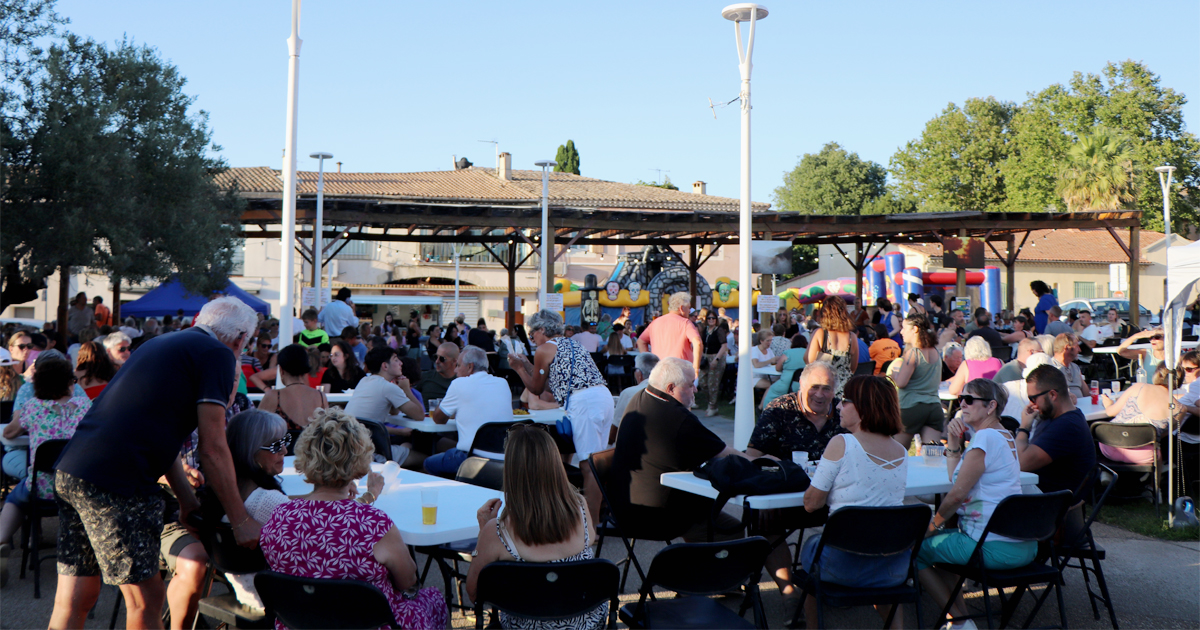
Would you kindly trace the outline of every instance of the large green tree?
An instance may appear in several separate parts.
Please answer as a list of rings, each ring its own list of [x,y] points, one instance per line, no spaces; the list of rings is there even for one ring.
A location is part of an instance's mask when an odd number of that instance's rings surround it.
[[[968,99],[961,108],[951,102],[938,116],[927,123],[920,138],[909,142],[891,157],[890,166],[900,195],[911,195],[921,202],[925,210],[990,211],[999,210],[1006,200],[1004,175],[1001,168],[1010,155],[1012,138],[1011,122],[1017,110],[1016,104],[988,97]]]
[[[1070,211],[1117,209],[1125,207],[1136,199],[1134,160],[1129,141],[1119,133],[1108,129],[1098,127],[1088,134],[1081,137],[1068,151],[1065,165],[1059,173],[1057,191]]]
[[[779,211],[809,214],[854,215],[862,213],[863,209],[886,193],[886,171],[883,166],[868,160],[862,160],[857,153],[847,151],[835,142],[829,142],[817,154],[804,154],[796,167],[784,176],[784,184],[774,190],[774,200]]]
[[[4,155],[10,184],[4,192],[4,229],[0,234],[0,263],[18,263],[22,278],[43,278],[57,271],[65,278],[72,267],[96,269],[116,278],[165,278],[178,272],[189,289],[201,293],[224,286],[242,205],[233,194],[217,189],[212,177],[227,167],[214,153],[205,112],[189,113],[193,100],[182,91],[186,80],[151,49],[123,42],[112,48],[70,35],[40,58],[41,67],[27,82],[25,100],[21,103],[21,131]]]
[[[580,156],[572,140],[569,139],[565,145],[560,145],[557,151],[555,160],[557,164],[554,168],[554,172],[567,172],[580,175]]]

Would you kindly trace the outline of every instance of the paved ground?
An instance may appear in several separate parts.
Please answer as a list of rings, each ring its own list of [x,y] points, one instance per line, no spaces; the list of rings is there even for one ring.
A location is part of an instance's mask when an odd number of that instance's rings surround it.
[[[1103,568],[1115,600],[1119,624],[1124,628],[1200,628],[1200,543],[1163,542],[1097,523],[1094,528],[1098,541],[1109,552]],[[52,606],[56,578],[52,559],[43,564],[42,599],[32,599],[32,576],[17,580],[16,558],[13,559],[9,584],[0,591],[0,628],[45,628]],[[1078,570],[1068,573],[1064,594],[1069,625],[1074,628],[1109,628],[1108,617],[1103,612],[1100,621],[1093,618]],[[829,610],[826,617],[829,628],[878,628],[882,622],[871,608]],[[768,581],[761,585],[769,622],[772,629],[782,627],[782,604],[774,584]],[[90,628],[107,628],[117,589],[106,586],[97,607],[96,618],[87,623]],[[1037,627],[1057,624],[1057,608],[1052,594],[1050,600],[1033,622]],[[641,542],[636,547],[640,563],[647,568],[662,544]],[[615,562],[624,558],[624,547],[616,540],[606,540],[601,556]],[[705,422],[729,441],[732,437],[732,421],[713,417]],[[622,601],[635,601],[640,582],[635,573],[630,576]],[[922,627],[930,627],[935,612],[933,602],[925,598]],[[459,614],[451,621],[454,628],[473,627],[473,620]],[[56,533],[56,523],[46,520],[45,540],[50,545]],[[905,627],[917,627],[914,609],[906,610]],[[1027,595],[1018,618],[1023,620],[1032,606]],[[740,604],[740,597],[726,597],[723,601],[732,608]],[[982,602],[977,593],[968,593],[968,601],[981,606]],[[431,576],[430,585],[439,586],[441,579]],[[124,626],[123,610],[117,624]]]

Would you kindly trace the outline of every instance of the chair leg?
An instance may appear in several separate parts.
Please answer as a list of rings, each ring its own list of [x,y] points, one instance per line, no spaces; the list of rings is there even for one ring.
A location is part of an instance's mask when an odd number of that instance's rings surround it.
[[[1062,589],[1062,585],[1058,584],[1054,584],[1053,587],[1056,593],[1060,619],[1061,628],[1066,629],[1067,627],[1067,621]]]
[[[34,599],[40,599],[40,567],[41,557],[40,553],[41,543],[41,516],[34,513],[32,521],[33,526],[30,543],[33,559]]]
[[[120,609],[123,602],[123,595],[120,591],[119,587],[115,587],[117,590],[116,596],[110,620],[109,630],[114,630],[116,627],[117,620]],[[197,617],[200,616],[198,612]]]
[[[1113,630],[1118,630],[1118,624],[1112,599],[1102,572],[1101,564],[1093,551],[1093,565],[1096,576],[1096,580],[1101,592],[1102,599],[1108,611]]]
[[[985,612],[988,629],[992,630],[993,626],[992,621],[992,616],[990,602],[989,588],[985,579],[981,584],[983,595]]]
[[[1096,621],[1100,619],[1099,611],[1096,603],[1097,595],[1093,592],[1086,558],[1080,556],[1079,563],[1079,567],[1082,573],[1086,592],[1089,598],[1089,602],[1093,611],[1093,616]],[[1064,570],[1070,565],[1064,562]],[[1095,563],[1090,570],[1094,571]]]
[[[938,627],[944,624],[949,618],[950,611],[952,604],[964,585],[966,578],[965,576],[961,576],[951,593],[939,616],[935,621],[934,627]]]

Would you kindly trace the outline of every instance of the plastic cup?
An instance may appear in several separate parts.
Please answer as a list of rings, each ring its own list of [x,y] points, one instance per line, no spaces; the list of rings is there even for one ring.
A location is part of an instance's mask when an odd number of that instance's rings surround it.
[[[435,488],[423,488],[421,491],[422,515],[422,525],[435,525],[437,520],[437,508],[438,490]]]
[[[792,461],[802,467],[806,467],[810,460],[808,451],[792,451]]]

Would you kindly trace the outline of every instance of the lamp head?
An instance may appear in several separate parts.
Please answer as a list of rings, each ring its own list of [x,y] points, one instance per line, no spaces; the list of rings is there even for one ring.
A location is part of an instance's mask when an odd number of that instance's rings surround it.
[[[740,3],[726,6],[722,11],[722,16],[728,20],[737,22],[750,21],[752,16],[757,20],[761,20],[768,16],[768,10],[764,7],[760,5],[752,3]]]
[[[1177,168],[1169,165],[1162,165],[1164,166],[1159,166],[1154,169],[1157,172],[1161,174],[1172,173]]]
[[[553,167],[558,166],[556,162],[552,160],[543,160],[535,162],[535,165],[543,168],[548,167]]]
[[[310,158],[317,159],[330,159],[334,156],[332,154],[324,152],[318,152],[310,154]]]

